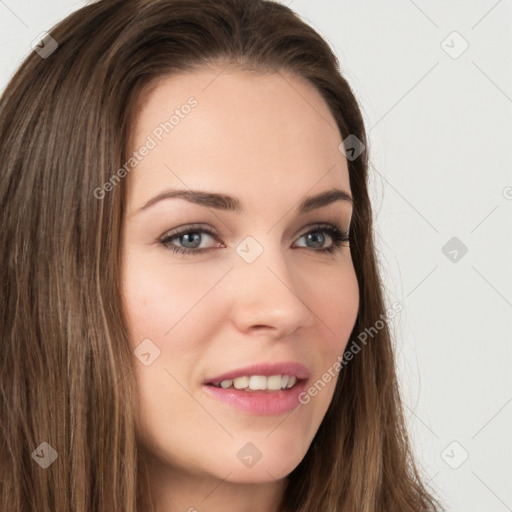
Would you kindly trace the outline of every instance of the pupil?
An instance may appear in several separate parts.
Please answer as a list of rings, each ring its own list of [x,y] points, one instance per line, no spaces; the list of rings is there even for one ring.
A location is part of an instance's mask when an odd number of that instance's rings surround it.
[[[313,247],[319,247],[323,245],[325,236],[319,232],[315,232],[315,234],[311,233],[307,236],[311,239],[313,239],[313,243],[317,243],[315,241],[315,237],[317,242],[320,241]]]
[[[187,248],[197,248],[196,246],[199,245],[199,241],[200,238],[199,233],[189,233],[181,236],[185,240],[186,240],[184,244],[183,245]],[[188,246],[187,247],[187,242],[189,242],[189,241],[193,244],[194,244],[194,242],[193,238],[195,238],[195,242],[198,242],[197,244],[192,247]],[[186,239],[190,238],[190,240]]]

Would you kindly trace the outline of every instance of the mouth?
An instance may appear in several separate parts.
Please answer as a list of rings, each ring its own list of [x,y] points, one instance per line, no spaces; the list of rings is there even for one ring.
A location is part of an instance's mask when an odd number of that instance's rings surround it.
[[[309,369],[299,362],[291,361],[286,362],[270,363],[263,362],[254,364],[249,366],[230,371],[226,373],[205,379],[202,384],[212,385],[226,389],[232,387],[236,389],[241,389],[248,388],[253,391],[262,390],[270,390],[289,389],[293,387],[297,380],[309,379],[310,373]]]
[[[303,364],[292,362],[287,363],[267,364],[258,364],[204,380],[201,386],[208,396],[216,402],[249,414],[261,416],[274,416],[291,412],[302,404],[300,399],[310,378],[309,370]]]

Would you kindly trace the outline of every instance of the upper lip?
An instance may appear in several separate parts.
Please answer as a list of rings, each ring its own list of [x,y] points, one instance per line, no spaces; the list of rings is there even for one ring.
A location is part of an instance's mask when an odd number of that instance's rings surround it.
[[[258,363],[242,368],[230,371],[221,375],[205,379],[202,384],[210,384],[219,385],[222,381],[227,380],[234,379],[238,377],[258,375],[264,376],[281,375],[286,375],[295,376],[298,380],[309,378],[310,373],[307,367],[300,363],[291,361],[286,362],[274,363]]]

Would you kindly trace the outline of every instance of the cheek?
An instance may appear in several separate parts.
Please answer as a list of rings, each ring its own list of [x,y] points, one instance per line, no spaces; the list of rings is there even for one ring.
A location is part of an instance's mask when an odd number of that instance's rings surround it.
[[[208,289],[215,282],[216,274],[212,273],[199,277],[190,265],[183,268],[166,264],[158,261],[141,258],[138,264],[128,259],[123,280],[126,314],[129,330],[133,343],[137,344],[143,338],[167,339],[173,329],[191,312]]]
[[[353,266],[351,262],[334,269],[328,269],[324,272],[317,272],[307,299],[312,310],[317,318],[316,327],[319,331],[315,337],[313,332],[310,337],[315,341],[305,345],[309,360],[315,361],[316,371],[301,399],[305,411],[312,418],[311,433],[316,432],[331,402],[339,376],[341,359],[350,339],[359,310],[359,287]]]
[[[357,317],[359,309],[359,289],[357,279],[352,264],[342,272],[332,274],[329,280],[323,282],[328,283],[324,294],[317,294],[318,314],[324,327],[325,336],[321,341],[319,351],[321,355],[320,373],[315,377],[322,380],[321,389],[325,386],[325,391],[319,392],[317,398],[319,407],[325,412],[331,400],[339,375],[338,364],[349,342]]]
[[[343,352],[351,334],[356,320],[359,308],[359,289],[356,275],[351,262],[341,266],[339,270],[330,269],[319,275],[312,285],[315,291],[311,293],[312,309],[316,315],[319,323],[326,334],[323,345],[324,354],[332,358]]]

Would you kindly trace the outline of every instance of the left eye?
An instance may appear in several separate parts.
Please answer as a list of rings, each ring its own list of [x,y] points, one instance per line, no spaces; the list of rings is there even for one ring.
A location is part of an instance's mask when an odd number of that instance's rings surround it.
[[[199,228],[190,226],[179,232],[173,233],[161,240],[160,243],[165,247],[172,250],[174,253],[187,254],[199,254],[214,247],[200,248],[203,235],[206,235],[212,238],[216,237],[215,233],[203,227]],[[343,244],[349,242],[349,233],[331,224],[314,226],[314,227],[299,237],[299,239],[306,237],[307,243],[312,241],[315,245],[313,247],[305,246],[315,252],[327,252],[332,253],[340,249]],[[322,247],[328,238],[331,238],[332,244],[327,247]],[[220,248],[224,247],[222,243],[218,242],[216,247]],[[178,239],[180,246],[172,242]]]

